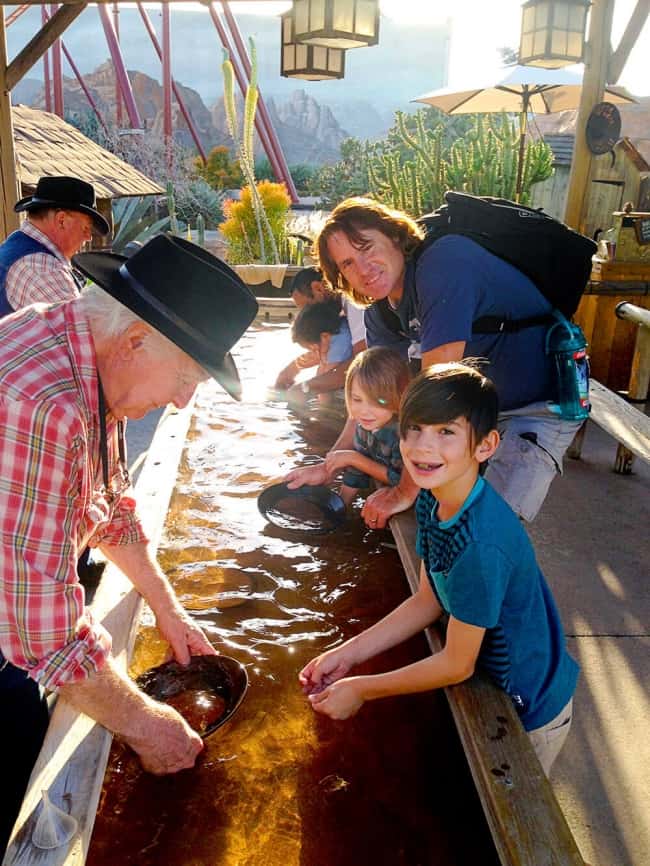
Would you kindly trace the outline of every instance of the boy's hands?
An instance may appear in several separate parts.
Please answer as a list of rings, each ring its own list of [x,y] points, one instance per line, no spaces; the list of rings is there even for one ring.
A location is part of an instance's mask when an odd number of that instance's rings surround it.
[[[324,653],[311,660],[299,674],[299,681],[314,710],[333,719],[344,720],[354,715],[364,703],[364,698],[360,691],[361,677],[344,678],[356,661],[351,643],[346,643],[339,647]]]
[[[329,686],[344,677],[350,669],[357,662],[348,643],[328,651],[312,659],[302,670],[298,676],[303,692],[310,697],[321,692]]]
[[[345,720],[356,714],[363,704],[365,699],[361,690],[362,677],[352,677],[339,680],[317,693],[313,693],[308,696],[314,710],[319,713],[326,715],[335,720]]]

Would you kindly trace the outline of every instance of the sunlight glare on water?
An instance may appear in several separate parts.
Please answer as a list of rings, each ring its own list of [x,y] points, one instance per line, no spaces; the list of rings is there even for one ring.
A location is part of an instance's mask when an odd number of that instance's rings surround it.
[[[133,863],[170,866],[411,866],[426,862],[445,866],[475,862],[492,866],[491,844],[442,695],[421,695],[372,702],[350,721],[338,724],[315,714],[298,687],[297,674],[310,658],[373,623],[403,599],[407,588],[396,553],[381,544],[390,534],[368,532],[356,514],[334,534],[287,533],[268,524],[257,510],[257,494],[296,465],[323,454],[336,437],[337,429],[294,418],[283,403],[263,401],[290,348],[286,327],[262,326],[245,336],[238,347],[237,361],[245,386],[246,401],[236,404],[214,382],[201,387],[158,555],[184,606],[197,618],[216,647],[246,665],[250,682],[249,693],[233,718],[208,739],[195,769],[162,779],[145,774],[126,746],[113,745],[88,861],[91,866]],[[130,672],[134,676],[163,661],[167,650],[149,613],[144,613]],[[405,664],[427,652],[421,637],[361,668],[367,672]],[[476,822],[473,834],[454,833],[454,825]]]

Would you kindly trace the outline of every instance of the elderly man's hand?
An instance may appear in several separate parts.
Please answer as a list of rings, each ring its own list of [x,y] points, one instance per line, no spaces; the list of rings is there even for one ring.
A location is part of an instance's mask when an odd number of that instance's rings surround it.
[[[161,775],[177,772],[194,766],[197,757],[204,747],[203,742],[199,736],[172,707],[150,700],[149,713],[141,735],[124,738],[139,757],[144,769],[152,774]]]
[[[369,528],[376,529],[385,527],[388,520],[392,515],[408,509],[413,503],[417,494],[417,489],[404,491],[399,485],[395,487],[383,487],[368,496],[360,514]]]
[[[194,622],[188,614],[177,604],[164,611],[157,614],[157,625],[164,638],[168,641],[171,646],[174,656],[178,662],[184,665],[188,664],[192,655],[215,655],[216,651],[198,624]]]

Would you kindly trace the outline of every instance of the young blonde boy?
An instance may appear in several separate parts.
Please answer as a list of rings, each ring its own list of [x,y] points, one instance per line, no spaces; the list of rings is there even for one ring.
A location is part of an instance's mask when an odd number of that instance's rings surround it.
[[[339,720],[354,715],[366,700],[438,688],[466,680],[480,666],[511,698],[547,774],[569,732],[578,666],[567,652],[558,613],[527,536],[514,512],[481,475],[481,469],[498,448],[497,418],[498,402],[494,385],[474,367],[460,363],[434,365],[419,375],[406,390],[400,409],[400,443],[405,469],[422,489],[415,506],[418,524],[417,549],[422,561],[419,590],[374,626],[309,662],[298,677],[315,711]],[[366,676],[348,676],[348,672],[356,665],[405,640],[445,614],[449,615],[444,648],[440,652],[397,670]]]

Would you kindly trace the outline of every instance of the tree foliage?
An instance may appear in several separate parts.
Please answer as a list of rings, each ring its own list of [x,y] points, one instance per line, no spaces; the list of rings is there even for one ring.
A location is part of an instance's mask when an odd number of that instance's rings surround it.
[[[208,155],[205,165],[198,156],[194,161],[194,167],[198,176],[204,179],[207,184],[217,190],[239,188],[243,182],[243,175],[237,159],[232,158],[229,147],[222,145],[212,148]]]
[[[99,124],[93,112],[89,111],[70,116],[70,120],[83,134],[123,160],[160,186],[164,191],[171,180],[177,215],[184,225],[195,226],[198,216],[202,215],[208,228],[215,228],[222,218],[223,193],[214,189],[197,173],[194,155],[173,140],[168,144],[159,133],[150,130],[136,131],[125,134],[112,125],[106,130]],[[156,221],[166,214],[166,197],[161,195],[160,201],[151,209],[151,220]]]

